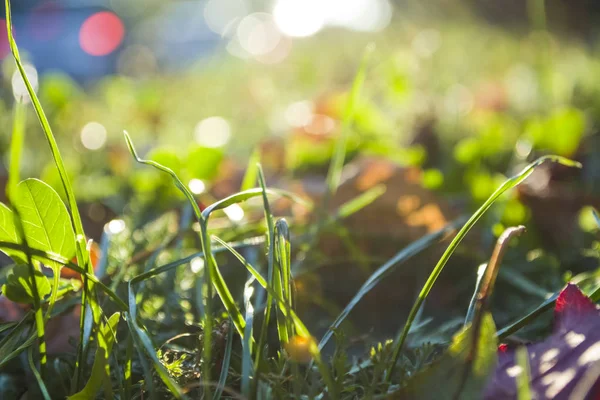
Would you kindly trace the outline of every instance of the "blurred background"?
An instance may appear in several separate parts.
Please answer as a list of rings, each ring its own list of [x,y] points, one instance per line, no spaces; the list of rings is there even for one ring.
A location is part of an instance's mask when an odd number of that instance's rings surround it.
[[[583,160],[587,168],[576,175],[577,189],[565,189],[554,182],[574,180],[571,172],[542,171],[537,186],[508,200],[503,216],[505,223],[519,223],[536,217],[530,206],[537,201],[561,201],[570,203],[538,208],[540,222],[558,206],[576,213],[596,201],[598,170],[598,118],[600,114],[600,45],[598,41],[600,3],[590,0],[415,1],[411,0],[235,0],[181,1],[23,0],[13,2],[14,34],[27,64],[27,69],[49,117],[75,183],[78,198],[87,205],[91,236],[98,236],[105,221],[126,211],[157,212],[172,207],[179,195],[166,178],[152,170],[134,167],[123,141],[122,131],[127,129],[143,154],[175,169],[200,194],[212,190],[221,195],[240,189],[233,186],[254,150],[259,151],[263,164],[275,183],[282,176],[297,179],[325,173],[339,130],[348,94],[365,49],[370,44],[376,48],[366,72],[366,82],[355,111],[348,147],[349,159],[371,155],[422,170],[422,185],[466,209],[482,202],[505,176],[536,156],[549,152]],[[0,23],[0,108],[2,179],[6,179],[7,154],[15,102],[30,102],[15,68],[6,39],[5,19]],[[59,183],[34,113],[28,108],[26,153],[22,165],[24,176],[40,177],[61,191]]]

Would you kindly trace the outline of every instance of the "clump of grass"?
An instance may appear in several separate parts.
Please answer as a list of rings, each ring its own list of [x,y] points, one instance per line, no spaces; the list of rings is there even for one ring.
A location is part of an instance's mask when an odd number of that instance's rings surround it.
[[[80,297],[79,343],[64,395],[72,399],[97,397],[102,390],[104,397],[122,399],[171,397],[238,398],[288,397],[297,398],[372,398],[393,392],[409,383],[412,376],[435,358],[435,346],[426,344],[416,349],[405,350],[405,344],[418,312],[449,259],[467,233],[501,195],[519,184],[544,162],[551,161],[570,166],[579,165],[559,156],[542,157],[500,186],[467,221],[458,232],[428,278],[396,340],[375,346],[365,361],[350,360],[342,324],[358,302],[397,266],[459,226],[463,221],[458,221],[409,245],[375,271],[336,319],[319,343],[296,313],[293,297],[293,226],[273,215],[270,200],[277,195],[313,207],[291,193],[269,188],[260,165],[251,166],[244,180],[242,191],[212,203],[202,210],[195,197],[174,171],[159,163],[139,156],[129,135],[125,132],[125,141],[135,160],[169,175],[176,187],[185,195],[199,228],[186,233],[194,253],[132,274],[123,273],[109,288],[104,281],[95,276],[74,192],[53,134],[40,102],[25,73],[12,32],[10,2],[6,0],[7,27],[11,49],[48,143],[65,191],[77,263],[70,261],[70,255],[34,246],[35,237],[28,237],[15,208],[15,234],[0,242],[1,250],[25,253],[25,259],[15,260],[28,266],[27,276],[12,284],[14,289],[29,294],[24,298],[34,306],[19,322],[3,325],[1,331],[7,333],[0,343],[0,366],[27,350],[27,367],[34,377],[39,391],[44,398],[50,398],[58,392],[49,376],[45,344],[45,327],[57,302],[67,303],[68,297],[59,294],[60,268],[68,268],[81,274],[83,281]],[[188,355],[169,359],[156,344],[161,340],[159,322],[146,317],[147,303],[140,304],[139,287],[201,259],[203,265],[195,272],[186,270],[185,274],[195,274],[197,305],[188,325],[171,327],[177,332],[164,341],[171,345],[174,338],[185,338],[192,357],[189,365],[183,365]],[[214,212],[253,198],[261,198],[266,227],[261,244],[265,246],[266,263],[237,251],[257,246],[223,241],[214,234],[209,223]],[[363,208],[385,191],[379,186],[342,206],[332,219],[326,217],[329,199],[337,189],[346,151],[347,131],[352,123],[353,109],[365,78],[367,65],[364,61],[355,79],[342,133],[328,173],[325,204],[317,205],[315,210],[323,219],[310,230],[307,242],[314,244],[319,240],[321,228]],[[17,106],[12,145],[11,182],[7,191],[12,202],[19,175],[18,162],[23,143],[21,106]],[[243,292],[238,294],[225,276],[216,255],[226,252],[234,256],[245,269]],[[39,286],[41,263],[60,265],[54,270],[49,299]],[[337,346],[332,357],[325,357],[321,352],[334,334]],[[472,329],[462,333],[473,340],[467,349],[478,348],[479,330]],[[481,331],[495,339],[491,317],[479,316],[486,321]],[[153,262],[164,249],[169,255],[169,249],[161,246],[154,253]],[[276,340],[269,337],[271,327],[277,331]],[[185,308],[182,301],[169,309]],[[524,323],[516,323],[509,331],[521,327]],[[193,333],[176,331],[190,328]],[[62,203],[51,212],[58,213]],[[28,332],[35,326],[36,334]]]

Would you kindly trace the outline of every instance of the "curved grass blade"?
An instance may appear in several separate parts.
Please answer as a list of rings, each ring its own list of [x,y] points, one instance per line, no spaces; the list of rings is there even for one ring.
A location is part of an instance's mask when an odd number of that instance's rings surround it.
[[[581,168],[581,164],[577,162],[559,156],[549,155],[540,158],[528,165],[518,174],[505,181],[484,203],[470,218],[461,229],[443,254],[424,285],[409,314],[407,321],[395,341],[392,360],[386,374],[386,380],[389,382],[401,351],[412,324],[420,308],[450,257],[454,252],[460,243],[469,231],[481,217],[503,193],[516,186],[528,177],[538,166],[547,161],[555,162],[566,166]]]
[[[455,221],[438,231],[423,237],[412,243],[403,249],[376,270],[367,280],[340,314],[331,325],[328,330],[319,343],[319,349],[322,350],[326,345],[333,335],[334,330],[337,329],[363,297],[368,293],[387,276],[394,271],[396,267],[441,239],[446,235],[454,230],[465,221],[463,218]]]
[[[67,200],[70,211],[71,220],[76,237],[76,254],[78,263],[91,275],[93,275],[93,268],[89,253],[86,249],[85,235],[74,192],[63,162],[59,149],[47,118],[35,91],[28,78],[21,60],[18,48],[13,35],[11,8],[10,0],[5,0],[6,26],[9,45],[21,77],[25,84],[37,116],[50,148]],[[84,290],[82,296],[82,309],[86,309],[89,302],[94,315],[94,322],[98,324],[101,311],[95,299],[93,285],[89,283],[87,278],[84,278]],[[81,330],[80,341],[78,348],[74,386],[77,387],[82,370],[81,370],[84,358],[84,350],[88,344],[83,341],[83,330]],[[81,313],[80,326],[84,326],[85,313]]]

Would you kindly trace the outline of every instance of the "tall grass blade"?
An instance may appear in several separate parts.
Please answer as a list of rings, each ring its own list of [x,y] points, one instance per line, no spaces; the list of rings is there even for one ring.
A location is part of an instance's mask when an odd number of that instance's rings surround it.
[[[49,146],[61,180],[67,199],[74,231],[76,235],[77,249],[76,253],[78,264],[82,266],[89,274],[93,274],[93,268],[89,254],[86,250],[86,241],[82,223],[73,189],[64,165],[63,161],[50,125],[35,91],[28,78],[21,60],[18,48],[13,35],[13,31],[11,9],[11,4],[10,0],[5,0],[6,24],[9,45],[20,74],[25,84],[35,110]],[[101,311],[96,301],[92,291],[94,286],[88,282],[87,278],[84,278],[84,290],[82,296],[82,309],[85,309],[89,301],[94,314],[95,322],[99,321]],[[83,337],[80,337],[76,367],[74,386],[77,387],[79,378],[82,372],[82,366],[84,355],[84,350],[88,343],[83,343]],[[85,313],[81,313],[80,327],[84,325]]]
[[[528,177],[538,166],[547,161],[555,162],[570,167],[581,167],[580,163],[559,156],[549,155],[540,158],[528,165],[518,174],[505,181],[484,203],[470,218],[461,229],[443,254],[424,285],[409,314],[407,321],[395,341],[392,359],[387,371],[386,378],[389,383],[401,351],[412,324],[420,308],[450,257],[469,231],[481,217],[503,193],[516,186]]]

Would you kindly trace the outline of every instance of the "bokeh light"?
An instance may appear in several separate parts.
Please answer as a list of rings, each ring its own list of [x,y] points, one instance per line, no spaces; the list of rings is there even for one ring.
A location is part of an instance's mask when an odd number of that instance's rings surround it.
[[[203,193],[206,189],[206,185],[205,184],[202,180],[193,178],[195,179],[191,179],[189,183],[188,182],[188,186],[191,192],[195,194],[199,194]]]
[[[109,54],[116,50],[123,41],[125,34],[124,24],[118,16],[111,12],[103,11],[94,14],[87,18],[82,25],[79,34],[79,40],[81,48],[87,53],[93,56],[104,56]]]
[[[26,85],[20,74],[19,70],[15,70],[15,72],[13,73],[11,81],[14,98],[19,102],[28,103],[31,101]],[[24,69],[30,83],[34,90],[37,91],[38,85],[38,73],[36,69],[33,65],[29,64],[25,64]]]
[[[213,148],[222,147],[228,143],[231,135],[231,131],[229,123],[224,118],[217,116],[212,116],[201,121],[196,125],[194,135],[195,138],[198,143],[203,146]]]
[[[201,272],[204,268],[205,264],[204,259],[199,257],[195,257],[197,258],[192,259],[190,263],[190,266],[193,273],[197,274]]]
[[[315,34],[327,26],[338,26],[358,31],[373,32],[382,30],[390,23],[392,15],[392,6],[389,0],[277,0],[273,10],[273,15],[276,23],[281,32],[292,37],[307,37]]]
[[[237,204],[233,204],[229,206],[223,209],[223,210],[229,219],[234,222],[238,222],[243,220],[245,214],[242,208]]]
[[[302,127],[310,123],[313,115],[314,105],[311,101],[300,101],[291,104],[286,108],[284,116],[287,124],[292,127]]]
[[[274,7],[273,14],[275,22],[279,28],[284,34],[295,37],[305,37],[313,35],[322,29],[325,24],[324,8],[326,1],[312,0],[279,0]]]
[[[249,14],[250,11],[247,3],[243,0],[209,0],[206,4],[204,10],[204,16],[207,26],[214,32],[222,36],[227,36],[233,31],[232,26],[244,17]]]
[[[120,233],[124,231],[126,227],[125,221],[121,219],[114,219],[105,225],[105,230],[108,234],[115,235]]]
[[[97,122],[89,122],[82,128],[80,136],[81,142],[86,149],[91,150],[97,150],[101,148],[105,145],[107,137],[107,131],[105,127],[101,124]]]

